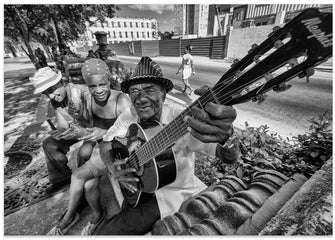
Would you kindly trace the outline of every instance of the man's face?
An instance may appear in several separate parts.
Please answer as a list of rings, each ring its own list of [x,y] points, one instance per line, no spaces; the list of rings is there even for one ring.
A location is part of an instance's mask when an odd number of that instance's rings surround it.
[[[89,90],[91,94],[96,101],[101,102],[107,101],[110,95],[110,83],[105,74],[98,74],[100,75],[95,75],[89,76],[86,80]]]
[[[57,84],[53,86],[42,92],[44,94],[54,101],[61,102],[65,99],[67,94],[66,91],[65,86],[64,88],[63,83],[59,82]]]
[[[160,119],[162,108],[162,103],[164,102],[166,93],[159,85],[152,83],[144,83],[142,84],[138,84],[132,85],[129,89],[129,95],[139,117],[141,121],[146,120],[155,120],[159,121]]]

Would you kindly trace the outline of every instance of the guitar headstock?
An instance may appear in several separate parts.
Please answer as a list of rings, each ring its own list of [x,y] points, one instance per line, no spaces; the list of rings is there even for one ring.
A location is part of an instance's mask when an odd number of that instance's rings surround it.
[[[314,72],[313,68],[329,59],[332,55],[332,13],[326,12],[321,12],[315,8],[311,8],[305,10],[281,28],[275,27],[273,32],[269,35],[267,39],[258,45],[254,44],[248,54],[239,61],[233,64],[232,68],[227,71],[221,78],[219,82],[210,90],[215,93],[215,100],[227,105],[233,105],[251,100],[261,102],[266,92],[273,90],[278,92],[287,90],[291,86],[285,83],[297,76],[302,77],[308,75],[312,75]]]

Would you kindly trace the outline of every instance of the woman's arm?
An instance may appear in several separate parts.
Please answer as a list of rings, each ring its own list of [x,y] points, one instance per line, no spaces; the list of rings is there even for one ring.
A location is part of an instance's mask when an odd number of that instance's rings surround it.
[[[184,58],[182,58],[182,62],[180,66],[179,65],[179,69],[178,69],[176,74],[178,74],[182,69],[183,71],[184,65]]]

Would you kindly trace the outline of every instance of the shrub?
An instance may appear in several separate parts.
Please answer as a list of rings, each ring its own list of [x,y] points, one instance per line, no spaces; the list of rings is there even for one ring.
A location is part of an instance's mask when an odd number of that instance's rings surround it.
[[[234,164],[230,165],[222,164],[221,160],[214,157],[205,155],[201,153],[197,153],[196,168],[196,175],[204,182],[208,185],[218,182],[226,175],[234,175],[240,178],[248,184],[252,179],[255,172],[265,169],[270,169],[275,170],[289,177],[296,173],[304,174],[305,176],[309,177],[323,165],[325,161],[331,157],[332,153],[332,142],[331,115],[326,113],[315,119],[309,120],[310,124],[309,132],[290,139],[285,139],[278,135],[268,132],[269,128],[265,125],[256,128],[248,126],[246,122],[246,130],[236,131],[240,141],[240,147],[242,155],[240,159]]]

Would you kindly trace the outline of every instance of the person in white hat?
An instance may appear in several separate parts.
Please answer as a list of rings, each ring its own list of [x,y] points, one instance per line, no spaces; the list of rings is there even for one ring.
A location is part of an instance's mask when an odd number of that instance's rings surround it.
[[[41,93],[48,97],[51,105],[55,110],[56,122],[56,129],[50,134],[55,135],[66,130],[75,122],[75,118],[81,109],[78,105],[82,96],[88,91],[87,87],[76,85],[70,83],[66,84],[62,79],[62,73],[59,71],[55,71],[49,67],[45,67],[39,69],[29,78],[35,89],[34,94]],[[57,190],[65,185],[69,183],[72,172],[67,165],[67,159],[65,155],[71,145],[79,141],[74,135],[71,139],[56,139],[52,136],[45,138],[42,144],[46,157],[47,168],[49,176],[49,180],[53,184],[45,190],[49,193]],[[81,156],[77,159],[88,158],[90,156]],[[60,151],[65,152],[59,157]],[[58,158],[53,157],[58,154]],[[75,102],[77,106],[77,110],[75,107]]]
[[[237,140],[233,133],[233,127],[232,123],[236,117],[236,112],[232,107],[211,103],[204,104],[202,109],[195,107],[189,109],[190,115],[180,115],[180,111],[164,103],[166,94],[173,89],[173,83],[168,79],[163,77],[162,71],[158,64],[148,57],[142,57],[132,76],[121,83],[122,91],[129,94],[133,106],[120,115],[113,126],[108,130],[99,146],[101,158],[110,174],[112,183],[115,179],[114,191],[122,206],[121,212],[104,221],[99,225],[94,227],[94,231],[86,232],[86,234],[99,235],[142,235],[149,232],[156,221],[176,212],[184,201],[205,189],[206,185],[199,180],[194,174],[195,151],[206,151],[222,159],[223,163],[233,164],[239,157],[239,149]],[[141,145],[143,137],[138,126],[144,129],[152,131],[151,126],[159,127],[166,126],[163,132],[151,132],[153,137],[147,142]],[[147,158],[152,158],[152,153],[155,157],[157,165],[147,162]],[[160,176],[159,181],[153,175],[151,170],[161,173],[164,177]],[[127,146],[114,137],[126,137]],[[151,185],[150,190],[157,187],[153,192],[139,191]],[[150,173],[145,175],[145,180],[142,170],[147,172],[148,168]],[[131,148],[140,145],[139,151]],[[132,150],[136,150],[136,153],[129,156]],[[164,146],[169,150],[160,149]],[[122,201],[122,195],[126,201]]]
[[[76,211],[80,203],[81,198],[88,191],[90,191],[90,186],[98,184],[98,179],[93,179],[106,173],[107,171],[103,164],[100,164],[103,168],[99,167],[100,163],[90,159],[95,156],[93,153],[97,142],[101,141],[102,137],[113,124],[118,116],[124,111],[130,107],[131,103],[129,97],[124,93],[110,88],[110,80],[109,82],[110,73],[109,69],[105,62],[100,59],[92,58],[84,62],[81,72],[86,83],[89,91],[83,98],[82,111],[75,118],[81,123],[83,122],[88,125],[84,129],[84,134],[75,135],[77,140],[84,140],[83,146],[79,150],[78,161],[83,164],[73,172],[71,179],[70,192],[69,190],[70,198],[66,211],[56,226],[49,231],[47,235],[64,235],[79,219],[80,215]],[[44,144],[50,162],[66,162],[66,154],[68,151],[68,146],[61,144],[65,141],[72,141],[73,131],[71,128],[49,138],[48,145]],[[94,202],[93,207],[90,203],[94,213],[94,218],[91,222],[101,221],[103,213],[99,202]],[[95,199],[99,197],[99,193],[95,193]],[[75,128],[80,130],[80,127]]]

